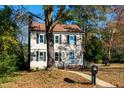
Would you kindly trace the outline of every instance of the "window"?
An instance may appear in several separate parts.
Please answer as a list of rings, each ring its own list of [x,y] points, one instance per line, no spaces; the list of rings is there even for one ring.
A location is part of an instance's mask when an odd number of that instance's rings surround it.
[[[74,35],[70,35],[69,38],[69,44],[75,44],[75,36]]]
[[[55,38],[55,43],[59,43],[59,36],[56,35]]]
[[[75,57],[74,52],[70,52],[69,55],[69,59],[71,63],[75,63],[74,62]]]
[[[31,61],[36,61],[36,56],[35,52],[31,52]]]
[[[74,52],[70,52],[69,55],[69,59],[74,59]]]
[[[59,53],[57,52],[55,52],[55,61],[59,61]]]
[[[43,43],[44,41],[44,35],[40,35],[40,43]]]
[[[41,62],[42,60],[43,62],[44,58],[43,52],[40,52],[40,58],[39,56]]]
[[[39,61],[46,61],[46,52],[39,52]]]

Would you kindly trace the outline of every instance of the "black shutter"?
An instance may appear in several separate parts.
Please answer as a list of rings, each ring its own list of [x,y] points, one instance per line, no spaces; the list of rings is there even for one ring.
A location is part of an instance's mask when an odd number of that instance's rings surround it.
[[[46,34],[44,34],[44,44],[46,44]]]
[[[75,42],[75,46],[77,41],[76,40],[76,35],[74,37],[75,39],[74,44]]]
[[[67,35],[67,44],[69,44],[69,35]]]
[[[38,61],[38,51],[36,51],[36,61]]]
[[[37,32],[36,37],[36,42],[38,45],[39,41],[39,34]]]
[[[46,52],[44,52],[44,61],[46,61]]]
[[[61,52],[59,52],[59,60],[61,63]]]
[[[53,41],[52,39],[54,45],[55,42],[54,40],[55,38],[55,37],[54,33],[52,37]]]
[[[60,45],[61,43],[61,33],[60,35]]]

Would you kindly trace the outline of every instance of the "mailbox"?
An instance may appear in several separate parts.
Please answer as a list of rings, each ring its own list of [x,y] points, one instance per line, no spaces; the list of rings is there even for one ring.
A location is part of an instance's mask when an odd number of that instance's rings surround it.
[[[98,67],[95,65],[93,65],[91,69],[92,76],[91,81],[91,83],[95,85],[96,83],[96,75],[98,71]]]
[[[91,72],[92,70],[92,74],[97,74],[98,68],[96,65],[93,65],[92,68]]]

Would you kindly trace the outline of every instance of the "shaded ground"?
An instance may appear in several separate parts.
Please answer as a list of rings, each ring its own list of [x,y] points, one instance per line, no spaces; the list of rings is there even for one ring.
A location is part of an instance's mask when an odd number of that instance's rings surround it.
[[[124,87],[124,64],[120,64],[116,65],[117,64],[113,64],[109,67],[110,66],[105,67],[107,66],[99,66],[99,70],[97,74],[97,77],[100,79],[110,83],[118,87]],[[91,71],[89,70],[87,71],[82,71],[85,73],[91,75]]]
[[[81,89],[81,87],[85,88],[90,87],[98,87],[96,86],[91,85],[89,81],[76,74],[73,74],[68,72],[57,70],[53,70],[55,71],[44,71],[28,72],[19,72],[17,73],[18,75],[14,77],[13,78],[12,82],[5,83],[0,85],[0,87],[15,88],[41,88],[39,87],[46,88],[76,88],[80,87]]]

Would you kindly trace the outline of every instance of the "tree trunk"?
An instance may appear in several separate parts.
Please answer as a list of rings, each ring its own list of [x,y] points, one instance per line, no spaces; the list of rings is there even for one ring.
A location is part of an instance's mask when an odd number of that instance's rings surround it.
[[[25,64],[26,66],[25,61],[24,55],[24,51],[23,46],[21,41],[20,46],[20,61],[21,61],[19,69],[22,70],[26,70]],[[30,66],[30,65],[29,64],[29,66]]]
[[[54,42],[53,38],[54,40],[53,33],[51,31],[50,33],[46,33],[47,41],[47,69],[51,69],[55,67],[54,54]],[[48,30],[48,32],[49,32],[49,31]]]
[[[108,63],[106,64],[110,65],[111,58],[111,54],[112,44],[114,33],[114,29],[111,34],[111,37],[109,42],[108,55]]]
[[[31,48],[30,43],[30,39],[31,39],[30,37],[31,33],[30,35],[32,21],[33,21],[33,17],[31,16],[29,16],[28,19],[28,63],[27,68],[29,71],[30,67],[30,50],[31,52],[30,48],[31,50],[30,46]]]
[[[59,11],[58,12],[56,17],[54,21],[53,18],[54,6],[46,6],[45,8],[44,6],[45,20],[46,32],[47,46],[47,69],[51,69],[55,67],[54,54],[54,42],[53,38],[54,40],[53,35],[53,29],[55,26],[59,21],[62,16],[63,13],[65,9],[65,6],[61,6]]]

